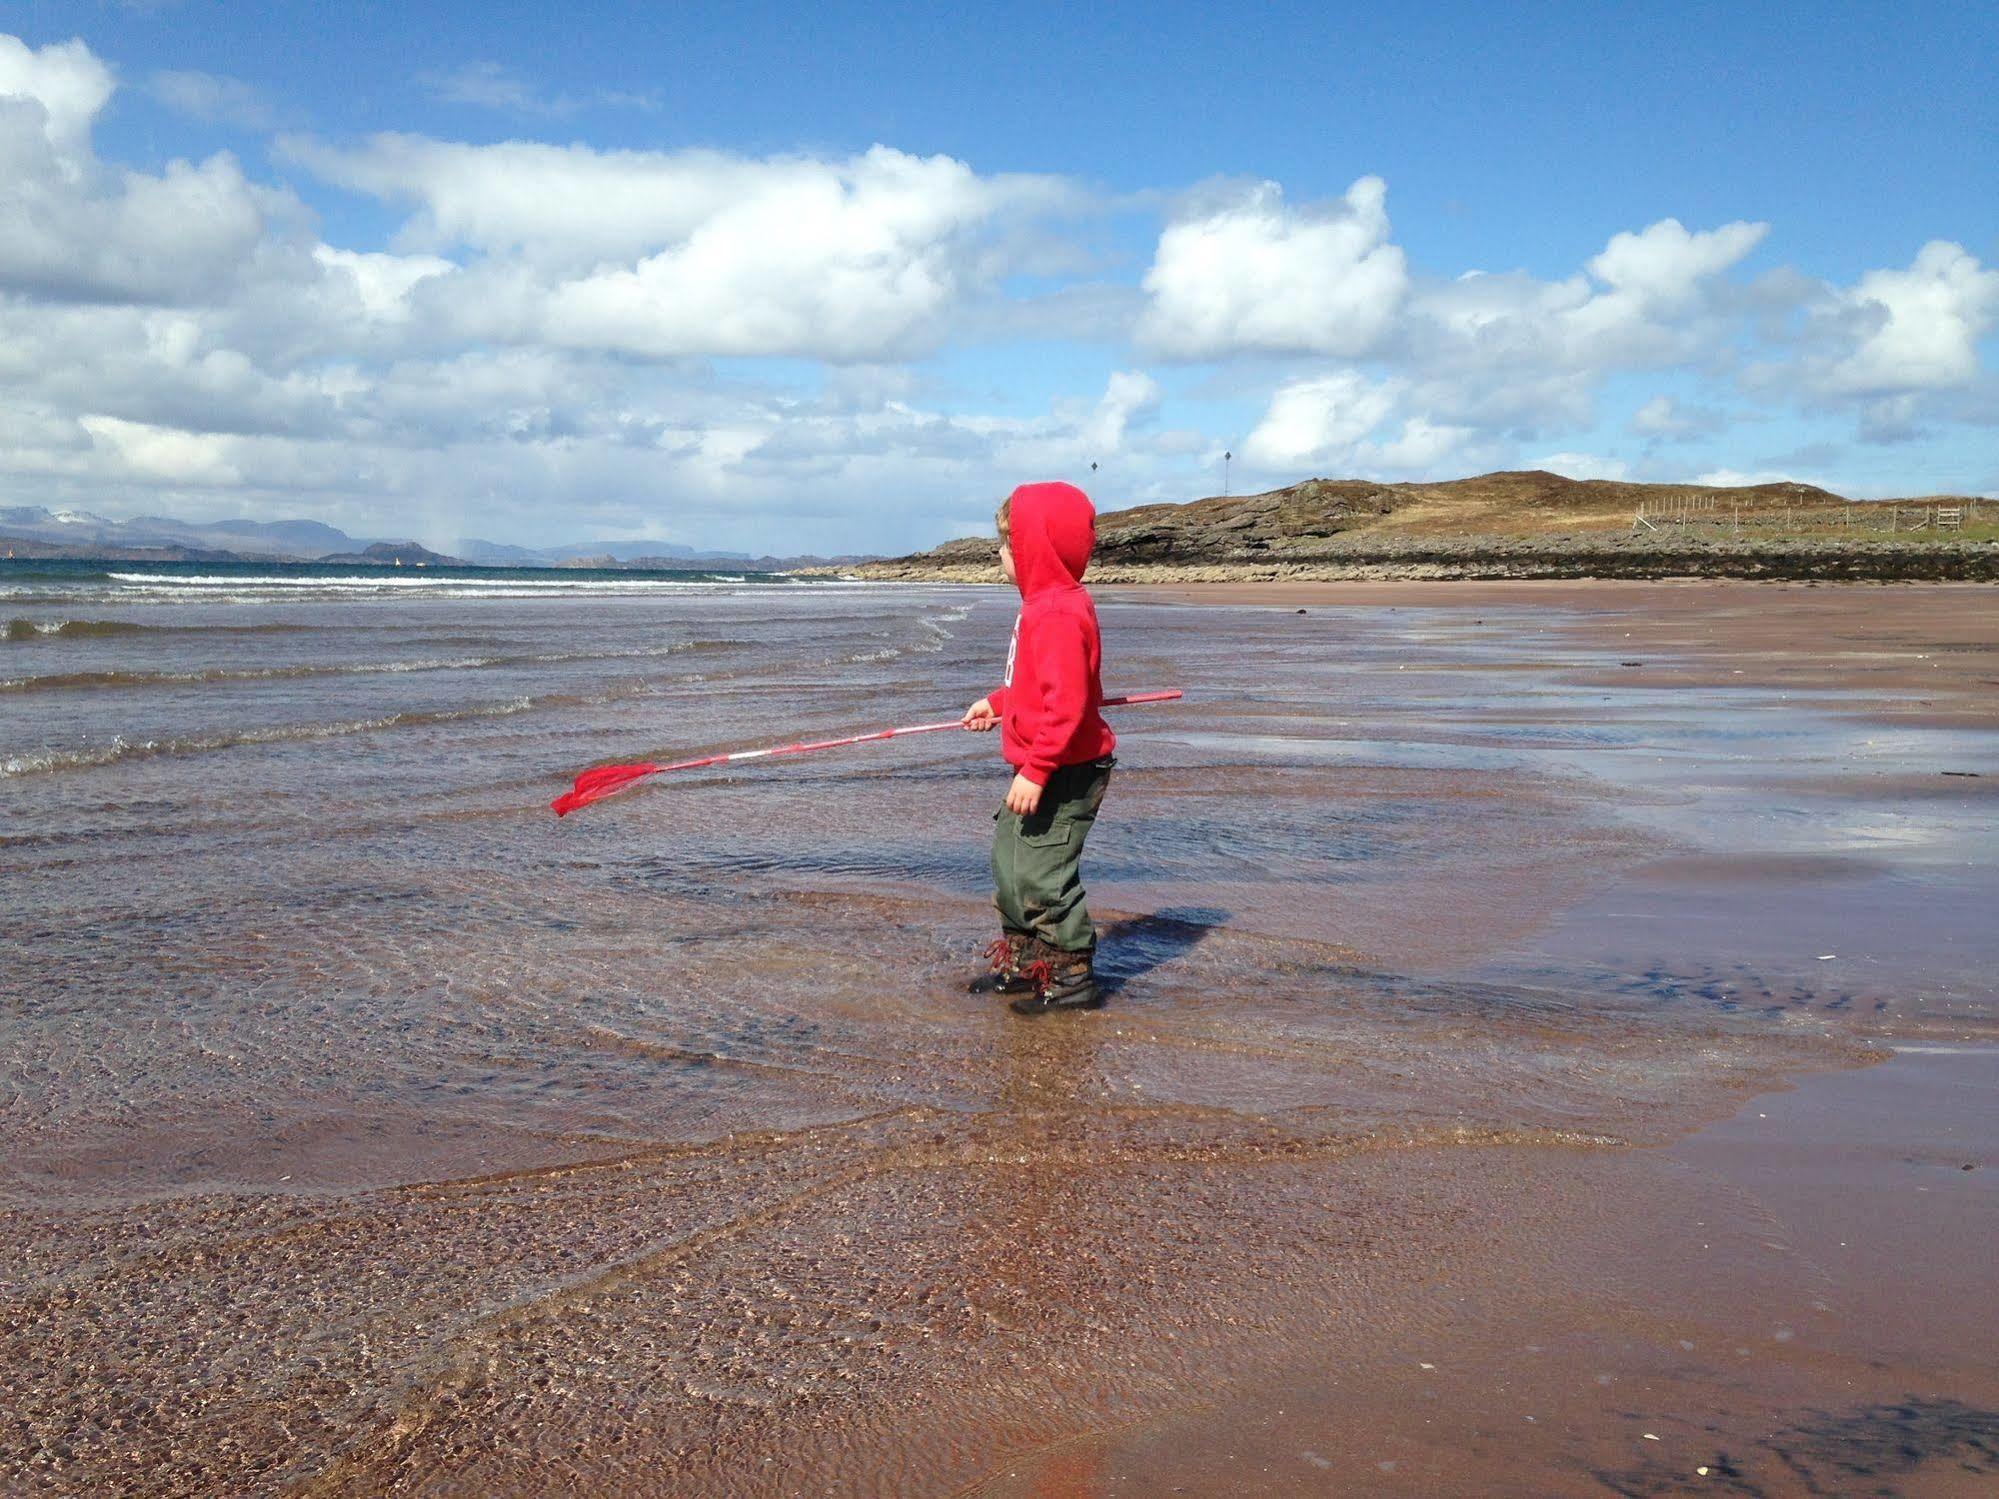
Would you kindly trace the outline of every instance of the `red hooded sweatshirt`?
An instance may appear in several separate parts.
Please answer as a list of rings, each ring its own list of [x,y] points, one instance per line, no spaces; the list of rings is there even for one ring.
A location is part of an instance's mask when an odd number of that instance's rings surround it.
[[[1003,757],[1028,779],[1043,786],[1057,767],[1093,761],[1113,753],[1116,738],[1101,716],[1100,637],[1093,602],[1081,582],[1095,542],[1094,509],[1083,491],[1064,482],[1022,485],[1011,494],[1010,541],[1022,603],[1009,653],[1005,686],[989,695],[990,706],[1002,719]]]

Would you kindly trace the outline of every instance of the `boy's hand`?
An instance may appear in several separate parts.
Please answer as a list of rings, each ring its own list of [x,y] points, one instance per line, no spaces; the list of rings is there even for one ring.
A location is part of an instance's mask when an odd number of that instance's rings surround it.
[[[992,709],[989,699],[983,697],[971,705],[966,711],[961,721],[964,727],[971,730],[981,732],[989,731],[996,727],[999,721]]]
[[[1038,807],[1044,788],[1022,775],[1017,774],[1011,784],[1005,799],[1005,806],[1007,810],[1021,816],[1031,816]]]

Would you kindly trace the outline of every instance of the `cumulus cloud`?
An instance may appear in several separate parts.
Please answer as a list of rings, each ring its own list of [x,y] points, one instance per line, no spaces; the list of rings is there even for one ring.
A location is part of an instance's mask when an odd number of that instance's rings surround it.
[[[350,150],[302,140],[287,143],[292,157],[337,184],[416,208],[400,239],[410,247],[471,253],[466,275],[433,289],[430,310],[448,328],[466,337],[528,341],[647,357],[787,355],[877,361],[936,348],[962,298],[1005,269],[990,258],[991,232],[1008,214],[1041,212],[1065,200],[1069,190],[1053,178],[983,177],[953,157],[916,157],[881,145],[849,159],[747,158],[714,151],[609,152],[517,142],[476,146],[383,135]]]
[[[82,193],[67,189],[55,159],[12,130],[4,106],[0,108],[0,232],[0,288],[60,299],[171,303],[225,297],[265,243],[273,199],[249,186],[234,159],[222,154],[198,165],[176,160],[160,176],[119,172]]]
[[[1210,359],[1249,354],[1317,355],[1339,361],[1330,371],[1285,379],[1245,449],[1273,466],[1365,460],[1387,469],[1468,460],[1502,436],[1531,440],[1592,422],[1597,393],[1611,376],[1639,369],[1722,369],[1742,331],[1739,288],[1728,277],[1768,235],[1768,225],[1741,221],[1694,230],[1671,218],[1614,235],[1570,276],[1548,281],[1522,272],[1467,272],[1450,279],[1414,273],[1390,238],[1383,183],[1367,177],[1331,209],[1289,210],[1273,184],[1187,213],[1167,225],[1143,285],[1148,298],[1137,336],[1167,356]],[[1346,429],[1390,398],[1410,426],[1398,437],[1350,438]]]
[[[1265,468],[1281,469],[1328,461],[1350,454],[1396,410],[1396,391],[1387,385],[1374,383],[1355,371],[1342,371],[1286,384],[1275,393],[1264,416],[1244,443],[1245,456]]]
[[[1421,476],[1490,462],[1497,449],[1474,427],[1436,419],[1424,409],[1423,389],[1400,379],[1374,381],[1353,370],[1341,370],[1286,383],[1275,392],[1263,417],[1243,443],[1243,455],[1253,470],[1280,480],[1306,472],[1373,477]]]
[[[1853,434],[1868,444],[1906,444],[1954,424],[1990,425],[1999,420],[1999,377],[1985,357],[1984,345],[1999,322],[1999,270],[1987,268],[1960,244],[1938,240],[1922,245],[1908,266],[1870,269],[1845,286],[1791,276],[1783,279],[1785,317],[1766,320],[1759,343],[1744,361],[1739,378],[1744,390],[1759,399],[1853,422]]]
[[[1738,222],[1695,232],[1669,218],[1636,232],[1620,232],[1578,274],[1552,283],[1517,273],[1473,273],[1423,288],[1411,301],[1409,345],[1413,357],[1435,370],[1508,369],[1517,375],[1586,374],[1695,362],[1733,331],[1720,317],[1718,277],[1748,255],[1768,232],[1768,225]]]
[[[1619,232],[1573,276],[1549,282],[1521,273],[1468,272],[1450,280],[1412,276],[1402,249],[1390,241],[1384,182],[1371,176],[1355,183],[1338,205],[1297,211],[1286,206],[1277,184],[1265,183],[1232,200],[1193,210],[1165,226],[1143,286],[1149,300],[1137,326],[1140,340],[1168,357],[1212,359],[1241,354],[1314,354],[1349,359],[1372,357],[1432,381],[1501,371],[1512,390],[1558,377],[1688,362],[1708,351],[1721,336],[1718,277],[1741,262],[1768,234],[1766,224],[1739,222],[1693,231],[1669,217],[1638,231]]]
[[[1879,395],[1950,388],[1970,383],[1979,371],[1978,342],[1999,320],[1999,270],[1989,270],[1960,246],[1944,240],[1925,244],[1907,269],[1870,270],[1851,287],[1835,293],[1818,316],[1835,325],[1847,349],[1823,374],[1824,388],[1840,394]]]
[[[1609,290],[1595,301],[1599,321],[1614,323],[1624,314],[1684,307],[1693,299],[1703,281],[1737,264],[1765,238],[1769,225],[1736,221],[1709,231],[1688,231],[1677,219],[1660,220],[1638,233],[1622,232],[1612,237],[1605,250],[1588,262],[1588,271]]]
[[[1288,208],[1278,183],[1264,182],[1231,201],[1193,210],[1165,227],[1142,286],[1150,300],[1137,327],[1141,341],[1164,356],[1197,360],[1245,352],[1312,353],[1349,357],[1365,353],[1379,342],[1396,317],[1409,282],[1405,256],[1389,239],[1385,182],[1367,176],[1354,183],[1339,204],[1303,209]]]
[[[0,34],[0,111],[6,115],[9,136],[21,142],[39,136],[51,156],[73,177],[88,154],[91,124],[116,87],[112,73],[79,39],[34,50],[14,36]]]
[[[296,207],[288,195],[251,186],[233,157],[223,153],[201,163],[171,161],[160,175],[110,169],[98,162],[91,148],[91,126],[113,91],[111,73],[77,41],[32,51],[13,38],[0,36],[0,289],[51,299],[167,303],[221,298],[233,290],[249,262],[265,250],[277,223]]]

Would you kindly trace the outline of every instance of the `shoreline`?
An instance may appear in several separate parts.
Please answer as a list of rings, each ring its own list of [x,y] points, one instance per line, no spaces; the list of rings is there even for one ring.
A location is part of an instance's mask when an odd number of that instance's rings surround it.
[[[1999,582],[1999,541],[1859,541],[1696,538],[1666,541],[1640,536],[1593,534],[1569,537],[1422,537],[1334,546],[1310,554],[1136,562],[1099,558],[1087,577],[1093,585],[1293,584],[1361,582],[1622,581],[1705,580],[1855,582]],[[862,581],[997,582],[995,563],[903,558],[840,569],[839,573]]]

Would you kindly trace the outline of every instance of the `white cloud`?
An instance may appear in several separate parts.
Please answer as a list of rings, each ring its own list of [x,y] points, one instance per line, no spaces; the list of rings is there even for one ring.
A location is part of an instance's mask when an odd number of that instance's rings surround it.
[[[77,41],[31,51],[13,37],[0,36],[0,290],[58,299],[168,303],[225,298],[268,243],[276,222],[297,208],[288,195],[252,187],[233,158],[223,153],[199,164],[172,160],[159,176],[105,168],[91,152],[90,126],[113,92],[111,73]]]
[[[416,80],[441,102],[519,114],[554,118],[567,117],[591,105],[652,111],[660,107],[657,93],[604,90],[585,97],[545,93],[524,76],[500,63],[488,60],[473,60],[453,69],[421,73]]]
[[[228,125],[250,130],[265,130],[274,127],[278,116],[268,100],[253,86],[231,77],[201,71],[166,71],[154,72],[148,84],[149,92],[170,110],[205,123]]]
[[[1714,433],[1724,425],[1722,417],[1713,410],[1679,401],[1662,394],[1645,401],[1632,415],[1630,426],[1634,434],[1660,441],[1676,442]]]
[[[559,105],[542,99],[524,78],[497,62],[474,60],[454,69],[418,74],[418,81],[442,102],[521,112],[561,114],[571,112],[574,106],[566,101]]]
[[[1771,470],[1745,471],[1723,467],[1702,472],[1691,481],[1694,485],[1725,488],[1748,487],[1810,481],[1802,480],[1796,475],[1784,470]]]
[[[33,50],[17,38],[0,33],[0,126],[11,136],[39,135],[69,176],[75,175],[81,159],[88,156],[91,125],[116,87],[112,72],[78,39]],[[0,164],[12,168],[14,147],[10,142]]]
[[[232,440],[215,434],[198,434],[97,415],[83,416],[80,423],[98,446],[113,455],[123,476],[171,484],[237,484],[242,477],[227,455]]]
[[[1695,297],[1701,283],[1740,262],[1767,236],[1768,224],[1735,221],[1714,230],[1690,232],[1676,219],[1667,218],[1638,233],[1623,232],[1613,236],[1604,250],[1587,264],[1591,274],[1611,289],[1602,302],[1619,298],[1630,308],[1667,309],[1685,305]]]
[[[794,157],[751,159],[710,151],[609,153],[515,142],[481,147],[386,135],[352,151],[292,141],[293,156],[340,185],[418,206],[402,238],[413,247],[465,247],[478,255],[464,275],[423,293],[433,316],[459,337],[528,341],[647,357],[790,355],[842,360],[881,360],[926,351],[941,342],[962,299],[1004,269],[988,255],[990,233],[1005,213],[1045,210],[1069,195],[1055,178],[982,177],[953,157],[917,157],[882,146],[843,160]]]
[[[1117,371],[1111,375],[1104,394],[1081,431],[1082,441],[1092,449],[1108,455],[1122,448],[1127,428],[1157,410],[1163,393],[1156,381],[1141,372]]]
[[[1492,465],[1501,450],[1474,426],[1439,420],[1425,408],[1425,388],[1400,379],[1373,381],[1351,369],[1286,382],[1274,393],[1262,419],[1242,444],[1242,456],[1252,472],[1279,484],[1307,476],[1422,477]]]
[[[1100,460],[1107,492],[1129,498],[1162,483],[1194,435],[1152,428],[1160,389],[1141,371],[1115,371],[1094,398],[1056,401],[1039,416],[997,418],[927,405],[920,380],[897,368],[857,367],[816,394],[737,377],[533,347],[317,360],[282,372],[223,343],[233,315],[216,311],[0,302],[0,503],[80,504],[114,513],[165,512],[190,516],[316,514],[362,535],[411,534],[443,546],[469,534],[549,541],[618,534],[782,550],[895,545],[986,514],[994,490],[1028,477],[1090,477],[1089,463]],[[356,298],[346,312],[359,351],[376,332]],[[321,294],[331,307],[347,272],[335,251]],[[389,296],[410,271],[391,266],[381,293]]]
[[[329,271],[350,277],[363,311],[371,318],[396,321],[408,319],[411,293],[419,283],[457,270],[455,263],[438,257],[419,255],[407,256],[361,253],[320,245],[313,252],[315,259]]]
[[[0,109],[0,283],[0,288],[56,298],[167,303],[225,298],[265,243],[272,222],[266,207],[284,206],[248,184],[234,159],[222,154],[202,163],[170,162],[161,176],[132,173],[109,174],[76,191],[54,170],[55,161],[8,137],[9,121]]]
[[[1767,225],[1738,222],[1698,231],[1666,218],[1640,231],[1617,233],[1573,275],[1550,282],[1519,272],[1468,272],[1449,280],[1404,276],[1396,294],[1370,303],[1382,316],[1366,328],[1361,348],[1382,374],[1370,380],[1344,366],[1324,375],[1291,376],[1278,391],[1245,449],[1279,473],[1346,463],[1419,473],[1500,456],[1500,439],[1543,437],[1592,422],[1597,391],[1614,374],[1640,369],[1707,368],[1722,363],[1741,326],[1725,276],[1767,235]],[[1295,291],[1271,290],[1274,279],[1252,266],[1236,287],[1272,325],[1268,332],[1245,331],[1245,319],[1212,316],[1180,347],[1214,353],[1238,349],[1308,347],[1295,332],[1287,345],[1276,328],[1300,301]],[[1389,401],[1407,425],[1399,437],[1383,438],[1377,430]],[[1379,196],[1367,194],[1349,204],[1353,221],[1364,222]],[[1229,294],[1209,288],[1208,308],[1227,308]],[[1218,254],[1210,269],[1225,283],[1230,257]]]
[[[1396,391],[1349,370],[1285,384],[1275,393],[1262,420],[1243,443],[1245,456],[1262,468],[1290,469],[1337,461],[1354,454],[1361,442],[1396,411]]]
[[[1589,386],[1613,370],[1690,363],[1712,352],[1732,331],[1717,306],[1719,277],[1744,259],[1768,233],[1765,224],[1739,222],[1693,231],[1672,218],[1616,235],[1572,277],[1548,282],[1520,273],[1469,273],[1444,281],[1411,277],[1401,249],[1390,242],[1383,182],[1365,177],[1331,210],[1289,210],[1276,184],[1265,183],[1241,198],[1192,212],[1166,226],[1143,286],[1150,299],[1137,327],[1140,341],[1170,357],[1217,358],[1240,353],[1284,353],[1376,358],[1431,386],[1442,415],[1483,422],[1540,411],[1555,422],[1579,419]],[[1495,419],[1494,406],[1519,414]]]
[[[1623,481],[1631,477],[1628,463],[1616,458],[1576,452],[1557,452],[1532,460],[1530,466],[1577,480],[1606,480]]]
[[[489,254],[516,254],[538,265],[585,270],[606,261],[630,261],[682,244],[736,212],[761,225],[796,210],[787,232],[804,237],[819,229],[824,215],[861,212],[876,221],[879,249],[982,225],[1003,211],[1032,212],[1071,202],[1074,191],[1056,177],[1021,175],[982,177],[950,156],[917,157],[882,145],[847,159],[794,156],[748,157],[713,150],[609,151],[517,141],[482,146],[385,133],[351,149],[288,138],[282,149],[327,181],[419,209],[401,235],[411,245],[438,251],[461,246]]]
[[[1427,286],[1411,299],[1409,340],[1413,357],[1437,372],[1496,371],[1508,382],[1550,374],[1600,375],[1616,370],[1695,362],[1732,331],[1713,308],[1717,278],[1747,255],[1766,235],[1768,225],[1736,222],[1708,231],[1689,231],[1676,220],[1666,218],[1637,233],[1619,233],[1576,275],[1550,283],[1517,273],[1464,275],[1450,282]]]
[[[1850,288],[1835,294],[1820,316],[1838,321],[1849,343],[1848,351],[1824,373],[1823,384],[1828,391],[1845,394],[1879,395],[1962,386],[1971,382],[1979,371],[1978,342],[1999,320],[1999,270],[1988,270],[1958,244],[1934,240],[1922,247],[1907,270],[1881,269],[1868,272]]]
[[[1372,462],[1380,469],[1414,475],[1436,475],[1444,472],[1452,465],[1479,464],[1483,456],[1479,451],[1479,434],[1471,427],[1438,423],[1420,416],[1405,418],[1398,436],[1377,445]]]
[[[1137,330],[1142,343],[1171,358],[1214,358],[1242,352],[1304,352],[1351,357],[1371,350],[1393,324],[1409,282],[1403,251],[1389,242],[1384,183],[1377,176],[1358,180],[1336,206],[1299,210],[1286,207],[1278,184],[1266,181],[1236,200],[1194,212],[1166,226],[1142,286],[1150,299]]]

